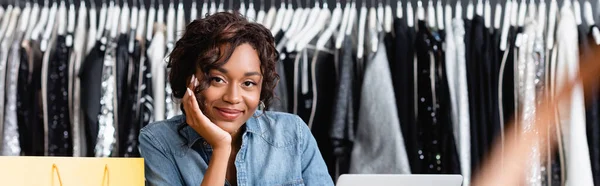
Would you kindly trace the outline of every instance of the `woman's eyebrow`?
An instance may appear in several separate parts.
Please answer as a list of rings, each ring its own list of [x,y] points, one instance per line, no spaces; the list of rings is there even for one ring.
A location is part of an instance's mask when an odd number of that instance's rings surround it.
[[[260,76],[262,75],[258,72],[247,72],[243,75],[248,76]]]

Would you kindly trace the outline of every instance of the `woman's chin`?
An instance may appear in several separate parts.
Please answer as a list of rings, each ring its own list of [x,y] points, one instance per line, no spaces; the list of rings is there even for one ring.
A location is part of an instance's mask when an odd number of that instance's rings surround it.
[[[236,133],[234,132],[238,131],[242,124],[237,123],[239,122],[232,121],[234,122],[226,121],[214,121],[215,124],[222,129],[231,134]]]

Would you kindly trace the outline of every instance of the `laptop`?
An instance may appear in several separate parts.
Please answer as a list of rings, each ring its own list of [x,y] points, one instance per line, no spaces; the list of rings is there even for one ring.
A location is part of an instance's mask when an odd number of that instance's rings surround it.
[[[463,179],[461,175],[436,175],[406,174],[344,174],[339,177],[336,186],[371,186],[375,185],[398,186],[461,186]]]

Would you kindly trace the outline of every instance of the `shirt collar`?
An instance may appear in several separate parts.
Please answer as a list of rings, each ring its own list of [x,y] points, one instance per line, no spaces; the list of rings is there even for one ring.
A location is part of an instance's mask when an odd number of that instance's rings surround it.
[[[190,148],[195,144],[200,141],[201,142],[205,141],[203,137],[201,136],[192,128],[185,122],[186,120],[186,116],[182,114],[178,121],[179,125],[183,127],[182,129],[181,127],[181,134],[182,132],[184,138],[186,138],[187,144]],[[263,114],[263,111],[257,110],[248,120],[245,124],[246,130],[245,132],[248,132],[260,135],[265,131],[262,131],[263,127],[261,127],[261,121],[258,117],[265,117],[267,116]]]

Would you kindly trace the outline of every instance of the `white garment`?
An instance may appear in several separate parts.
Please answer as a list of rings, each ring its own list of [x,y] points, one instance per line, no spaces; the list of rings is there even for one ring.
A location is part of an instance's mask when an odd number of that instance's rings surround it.
[[[559,102],[559,114],[565,151],[565,156],[567,167],[566,186],[591,186],[593,183],[588,145],[586,135],[586,121],[583,88],[580,81],[575,86],[569,99]],[[557,76],[557,93],[560,93],[562,89],[573,80],[576,79],[579,71],[579,58],[578,37],[577,26],[575,22],[575,17],[571,8],[570,1],[565,1],[565,5],[561,9],[561,15],[557,27],[557,47],[558,53],[556,78]]]
[[[166,51],[165,45],[166,41],[165,34],[165,25],[161,23],[157,23],[157,24],[152,42],[149,47],[148,51],[149,57],[150,63],[151,61],[152,84],[154,103],[154,121],[160,121],[165,119],[165,76],[166,72],[165,71],[166,65],[164,59]]]
[[[77,27],[75,32],[73,48],[70,58],[70,64],[72,69],[73,75],[70,77],[75,80],[73,80],[72,90],[73,100],[73,105],[71,114],[72,120],[71,122],[73,131],[72,130],[73,142],[73,156],[77,157],[81,156],[85,156],[86,150],[85,143],[86,145],[85,136],[85,127],[82,120],[83,116],[83,110],[81,109],[80,90],[81,92],[80,79],[78,75],[79,70],[82,63],[85,58],[86,50],[87,50],[86,39],[88,33],[86,28],[87,22],[87,11],[80,9],[78,16],[78,20]],[[90,43],[94,43],[95,39],[88,42]]]
[[[370,82],[362,84],[357,130],[352,152],[351,153],[350,173],[357,174],[410,174],[410,165],[409,165],[396,107],[394,93],[385,46],[380,41],[378,51],[369,61],[364,74],[364,82]]]
[[[467,85],[465,82],[467,82],[466,68],[465,47],[464,37],[465,33],[463,21],[462,19],[453,19],[453,33],[455,44],[456,58],[455,77],[456,99],[458,107],[457,109],[458,123],[458,130],[455,123],[455,132],[458,131],[459,137],[455,139],[458,143],[457,147],[461,166],[461,171],[463,178],[463,186],[469,186],[471,178],[471,153],[470,124],[469,101]]]
[[[89,28],[87,28],[87,44],[85,48],[85,55],[83,56],[87,56],[89,54],[96,44],[96,36],[97,32],[96,28],[97,20],[96,10],[93,6],[91,9],[90,7],[89,18]]]

